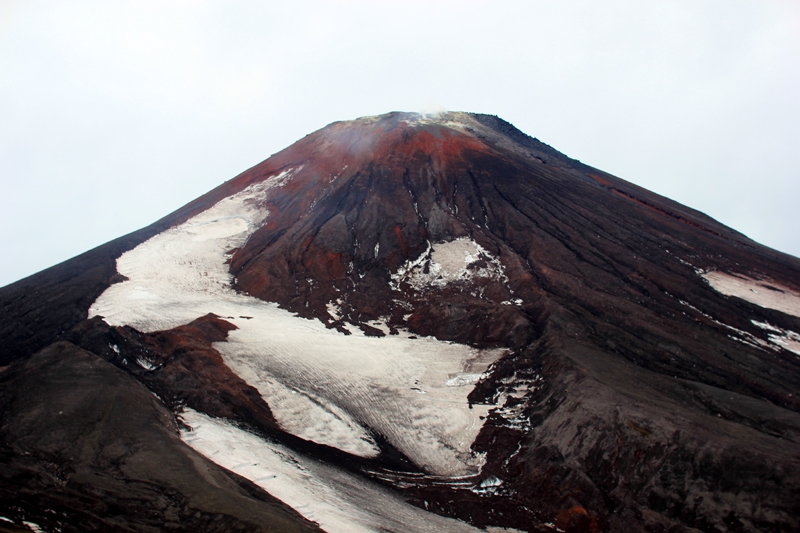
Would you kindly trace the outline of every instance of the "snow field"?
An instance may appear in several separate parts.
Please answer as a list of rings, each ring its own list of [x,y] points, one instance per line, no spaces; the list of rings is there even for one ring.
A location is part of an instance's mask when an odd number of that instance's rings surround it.
[[[772,281],[761,281],[741,275],[733,275],[718,271],[713,271],[701,274],[715,290],[725,295],[737,297],[760,306],[780,311],[800,318],[800,295],[788,288]]]
[[[236,427],[227,420],[212,418],[204,414],[188,409],[181,415],[185,423],[193,429],[181,431],[181,438],[195,450],[221,466],[249,479],[277,498],[286,503],[307,519],[318,523],[322,529],[330,533],[360,533],[375,532],[422,533],[448,532],[459,533],[476,533],[481,531],[465,523],[433,514],[405,503],[401,498],[366,480],[295,453],[291,450],[277,444],[267,442],[256,436]]]
[[[229,367],[264,396],[280,426],[297,436],[367,458],[379,453],[372,435],[378,433],[417,464],[436,475],[451,476],[475,473],[481,464],[469,449],[489,411],[487,406],[468,407],[467,396],[476,379],[502,352],[481,351],[428,338],[410,339],[408,334],[378,338],[365,336],[357,327],[350,328],[354,333],[348,336],[327,328],[319,321],[299,318],[273,304],[233,291],[226,262],[232,249],[243,246],[249,236],[268,218],[268,212],[261,206],[272,190],[292,178],[299,169],[285,171],[227,198],[189,220],[154,237],[118,258],[117,270],[129,280],[109,287],[90,308],[89,316],[103,316],[110,325],[129,325],[146,332],[175,328],[211,312],[237,325],[226,342],[214,343]],[[438,255],[430,255],[447,272],[462,272],[483,251],[473,241],[463,240],[436,245]]]

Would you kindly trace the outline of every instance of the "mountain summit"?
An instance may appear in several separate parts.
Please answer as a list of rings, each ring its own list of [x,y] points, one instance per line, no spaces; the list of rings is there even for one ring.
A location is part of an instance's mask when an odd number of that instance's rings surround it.
[[[69,530],[342,531],[794,531],[800,524],[800,260],[768,249],[705,215],[563,155],[495,116],[452,112],[431,115],[396,113],[334,123],[303,139],[156,223],[0,290],[0,453],[3,457],[0,514],[10,523]]]

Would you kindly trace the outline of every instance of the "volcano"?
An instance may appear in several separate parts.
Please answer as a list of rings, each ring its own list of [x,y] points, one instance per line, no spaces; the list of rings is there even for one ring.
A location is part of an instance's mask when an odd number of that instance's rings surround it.
[[[418,114],[397,112],[327,125],[154,224],[0,290],[0,531],[397,531],[664,532],[799,531],[800,521],[800,260],[765,247],[707,216],[568,157],[495,116],[465,113]]]

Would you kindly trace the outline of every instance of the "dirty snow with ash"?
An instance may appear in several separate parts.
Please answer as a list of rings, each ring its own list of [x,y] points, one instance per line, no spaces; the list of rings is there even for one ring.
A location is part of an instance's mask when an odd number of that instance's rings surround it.
[[[189,429],[182,430],[181,437],[189,446],[216,463],[252,481],[272,495],[292,507],[307,519],[318,523],[322,529],[330,533],[364,533],[369,532],[426,533],[446,532],[459,533],[478,533],[479,530],[465,523],[433,514],[411,505],[385,489],[365,479],[306,457],[278,444],[268,442],[235,426],[226,420],[213,418],[201,413],[188,409],[181,415]]]
[[[800,334],[791,330],[784,329],[770,324],[766,322],[761,322],[754,320],[750,320],[754,325],[769,332],[768,335],[769,340],[774,344],[800,355]]]
[[[470,238],[464,237],[452,241],[432,244],[428,242],[427,248],[420,256],[401,265],[391,277],[390,285],[393,290],[401,290],[401,285],[405,283],[415,290],[420,291],[431,288],[441,288],[455,282],[469,282],[477,278],[481,278],[504,282],[508,282],[503,266],[499,260]],[[483,264],[477,265],[481,260]]]
[[[470,490],[475,493],[481,495],[492,495],[502,486],[504,482],[499,478],[495,476],[491,476],[481,481],[478,485],[471,488]]]
[[[731,326],[720,321],[687,302],[678,298],[679,303],[687,307],[706,318],[714,323],[723,327],[730,331],[728,337],[742,343],[757,348],[778,351],[782,348],[793,352],[800,355],[800,334],[790,330],[786,330],[772,325],[766,322],[761,322],[751,319],[751,323],[760,328],[772,332],[768,334],[769,342],[763,340],[750,333]],[[670,296],[672,295],[666,291],[664,292]]]
[[[713,271],[700,274],[716,291],[729,296],[734,296],[763,307],[780,311],[800,318],[800,295],[789,288],[775,282],[767,280],[758,280],[742,275],[733,275],[718,271]]]
[[[530,418],[525,412],[525,402],[518,401],[530,393],[540,390],[544,382],[544,378],[539,374],[525,375],[518,375],[515,371],[513,375],[503,378],[499,382],[498,392],[493,400],[498,407],[491,412],[501,418],[494,423],[497,425],[526,432],[531,430]],[[521,450],[519,449],[506,459],[506,463]]]
[[[232,249],[240,248],[269,215],[262,205],[272,189],[289,181],[297,170],[288,170],[225,199],[183,223],[149,239],[117,259],[117,270],[129,280],[110,286],[90,308],[89,316],[103,316],[110,325],[128,325],[145,332],[175,328],[211,312],[225,318],[240,328],[229,333],[228,341],[214,344],[228,366],[264,396],[279,424],[292,434],[366,458],[380,453],[372,435],[375,431],[420,466],[434,474],[448,476],[475,473],[481,464],[470,448],[488,412],[488,406],[469,407],[467,397],[472,387],[459,385],[458,375],[469,374],[462,380],[465,385],[474,382],[474,374],[482,374],[502,352],[486,352],[429,338],[411,339],[407,333],[382,337],[368,337],[354,326],[350,336],[325,327],[320,321],[299,318],[273,304],[233,291],[226,261]],[[461,277],[472,260],[487,253],[469,239],[437,246],[429,256],[451,280]],[[502,276],[501,265],[489,256],[485,275]],[[339,310],[332,305],[329,309],[334,317]]]
[[[29,528],[29,529],[35,533],[46,533],[46,532],[42,527],[37,524],[33,522],[27,521],[23,521],[23,524]]]
[[[677,299],[679,303],[685,306],[714,323],[725,328],[731,332],[728,337],[741,343],[749,345],[756,348],[768,348],[777,351],[776,347],[755,336],[748,332],[736,328],[718,320],[709,314],[702,311],[695,306],[686,301],[681,299]],[[672,295],[665,291],[670,297]],[[685,311],[684,315],[689,316]]]
[[[144,358],[137,358],[136,361],[138,365],[148,371],[152,371],[156,369],[158,367],[155,365],[150,361]]]
[[[337,321],[342,318],[341,310],[342,300],[337,298],[336,302],[329,302],[326,307],[329,314],[333,320]]]

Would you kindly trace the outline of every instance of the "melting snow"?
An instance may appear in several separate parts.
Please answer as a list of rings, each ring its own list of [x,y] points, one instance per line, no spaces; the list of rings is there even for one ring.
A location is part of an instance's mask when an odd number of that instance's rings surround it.
[[[787,287],[771,281],[758,280],[741,275],[733,275],[718,271],[714,271],[701,274],[715,290],[725,295],[737,297],[760,306],[780,311],[800,318],[800,295]]]
[[[367,322],[367,324],[380,330],[386,335],[388,335],[391,333],[391,329],[388,325],[388,317],[381,317],[380,319]]]
[[[678,298],[679,303],[690,308],[694,311],[708,319],[714,323],[723,327],[735,333],[736,336],[728,334],[728,337],[745,344],[758,348],[768,348],[773,350],[777,349],[764,341],[747,332],[724,323],[718,320],[689,303]]]
[[[507,282],[503,267],[499,260],[470,238],[465,237],[448,242],[437,243],[433,245],[429,242],[426,250],[417,258],[406,262],[392,275],[390,284],[393,290],[400,290],[401,283],[406,283],[417,291],[422,291],[428,288],[440,288],[455,282],[468,282],[476,278],[485,278]],[[478,267],[474,264],[484,260],[484,265]]]
[[[758,327],[771,332],[768,335],[769,343],[747,332],[724,323],[703,312],[694,306],[683,300],[677,299],[681,304],[686,306],[718,325],[722,326],[736,334],[735,336],[729,334],[728,337],[751,346],[762,349],[767,348],[774,351],[778,351],[782,348],[793,352],[800,355],[800,334],[790,330],[786,330],[772,325],[766,322],[761,322],[751,319],[751,322]]]
[[[137,364],[146,370],[151,371],[155,370],[158,367],[146,359],[142,358],[137,358],[136,360]]]
[[[24,526],[25,525],[35,533],[46,533],[44,529],[40,528],[42,527],[37,524],[29,521],[23,521]]]
[[[761,322],[754,320],[750,320],[754,325],[769,332],[768,337],[771,342],[796,354],[800,355],[800,334],[791,330],[783,329],[772,325],[766,322]]]
[[[342,302],[340,298],[335,302],[329,302],[326,306],[329,315],[336,321],[340,320],[342,318],[341,311],[341,304]]]
[[[469,387],[448,387],[448,380],[464,372],[467,361],[482,362],[467,372],[481,374],[499,354],[426,338],[413,340],[406,334],[369,338],[355,327],[349,336],[327,328],[319,321],[299,318],[273,304],[233,291],[226,261],[230,250],[241,247],[269,214],[262,206],[271,189],[289,181],[297,170],[289,170],[223,200],[182,224],[155,236],[117,259],[117,270],[129,280],[110,286],[90,308],[89,317],[100,315],[111,325],[129,325],[145,332],[175,328],[210,312],[228,319],[240,329],[231,331],[227,342],[214,343],[229,367],[261,393],[284,429],[304,438],[368,458],[378,453],[371,434],[375,431],[419,465],[438,475],[457,475],[476,471],[479,462],[470,449],[489,407],[468,405]],[[438,245],[421,259],[438,266],[442,279],[453,280],[473,275],[504,277],[501,264],[473,241],[466,239]],[[481,258],[488,265],[469,272],[466,267]],[[425,275],[410,268],[407,272],[410,280],[423,280]],[[334,318],[339,312],[333,304],[328,309]]]
[[[482,495],[491,495],[495,493],[504,482],[499,478],[495,476],[490,476],[483,480],[476,486],[470,489],[474,493]]]
[[[236,427],[226,420],[218,419],[187,409],[182,417],[191,430],[182,430],[181,437],[188,445],[214,462],[254,482],[275,497],[292,507],[307,519],[318,523],[322,529],[331,533],[392,532],[431,532],[476,533],[480,531],[462,522],[436,515],[410,505],[395,495],[367,480],[307,458],[283,446],[265,441],[257,436]]]

